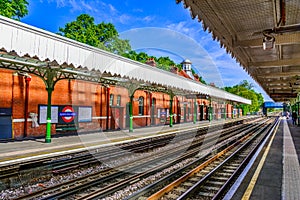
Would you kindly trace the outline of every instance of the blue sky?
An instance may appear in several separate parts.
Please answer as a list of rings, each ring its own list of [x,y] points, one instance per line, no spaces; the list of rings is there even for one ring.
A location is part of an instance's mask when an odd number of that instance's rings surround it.
[[[63,27],[67,23],[75,20],[78,15],[85,13],[94,17],[96,23],[105,22],[110,22],[114,24],[120,35],[123,38],[129,39],[133,49],[146,52],[151,55],[158,56],[167,56],[179,63],[181,59],[188,58],[193,62],[194,69],[209,83],[213,82],[220,87],[236,85],[243,80],[247,80],[253,84],[256,91],[263,94],[265,100],[271,100],[265,93],[230,55],[223,49],[217,41],[213,41],[211,34],[203,31],[201,23],[191,18],[189,10],[184,8],[182,4],[176,4],[174,0],[154,0],[150,1],[140,0],[45,0],[28,0],[29,4],[29,14],[25,17],[21,19],[21,21],[39,28],[53,32],[58,32],[59,27]]]

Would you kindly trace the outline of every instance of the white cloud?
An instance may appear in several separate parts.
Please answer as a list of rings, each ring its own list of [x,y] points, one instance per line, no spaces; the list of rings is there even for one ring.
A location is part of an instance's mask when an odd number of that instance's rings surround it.
[[[56,3],[56,5],[58,8],[65,7],[70,7],[70,11],[73,12],[79,11],[87,13],[92,13],[99,12],[97,8],[101,7],[100,8],[105,6],[106,10],[108,7],[110,10],[115,12],[114,8],[109,3],[108,5],[99,0],[95,1],[87,0],[48,0],[48,3]],[[39,1],[43,3],[43,0],[41,0]]]
[[[117,9],[113,6],[114,5],[108,4],[108,6],[110,10],[111,13],[117,13],[118,12]]]
[[[134,12],[141,13],[143,12],[143,10],[139,8],[131,10]]]
[[[150,22],[154,20],[155,17],[151,16],[145,16],[147,17],[143,17],[141,20],[146,22]]]
[[[119,21],[123,24],[128,24],[132,18],[132,17],[126,14],[124,14],[119,17]]]

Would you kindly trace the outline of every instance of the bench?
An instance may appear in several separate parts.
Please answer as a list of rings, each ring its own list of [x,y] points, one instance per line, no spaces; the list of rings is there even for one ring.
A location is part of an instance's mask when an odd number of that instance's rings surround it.
[[[84,129],[77,126],[75,125],[77,124],[57,124],[56,127],[56,131],[76,131],[80,129]]]

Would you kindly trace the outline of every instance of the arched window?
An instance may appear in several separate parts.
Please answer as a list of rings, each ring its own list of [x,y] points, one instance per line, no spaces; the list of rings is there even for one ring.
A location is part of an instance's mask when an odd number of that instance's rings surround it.
[[[114,95],[112,94],[110,94],[109,105],[112,106],[113,104],[114,99]]]
[[[116,104],[117,106],[121,106],[121,95],[119,95],[117,96],[117,100]]]
[[[140,96],[138,100],[139,104],[139,115],[144,115],[144,97]]]

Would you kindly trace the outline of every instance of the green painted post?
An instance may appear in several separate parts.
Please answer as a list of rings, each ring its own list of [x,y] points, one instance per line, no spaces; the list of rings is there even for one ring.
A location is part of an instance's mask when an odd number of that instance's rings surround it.
[[[234,118],[234,105],[232,104],[231,117],[233,120]]]
[[[225,101],[225,107],[224,112],[225,110],[224,117],[225,121],[227,117],[227,115],[226,117],[227,113],[227,106]]]
[[[297,121],[298,126],[300,126],[300,122],[299,113],[299,106],[300,102],[297,102],[297,113],[296,111],[297,115],[298,121],[297,119],[298,123]]]
[[[209,110],[209,121],[210,123],[212,121],[212,117],[213,113],[211,112],[213,112],[211,99],[210,97]]]
[[[134,96],[132,96],[134,95],[130,96],[129,109],[129,114],[130,118],[129,123],[129,132],[133,132],[133,100]]]
[[[173,127],[173,109],[172,111],[173,105],[173,95],[170,95],[170,99],[169,112],[170,122],[169,127]]]
[[[45,143],[51,143],[51,100],[53,89],[54,88],[51,88],[47,87],[48,96],[47,109],[47,119],[46,134]]]
[[[197,103],[195,98],[194,101],[194,117],[193,122],[195,125],[197,118]]]

